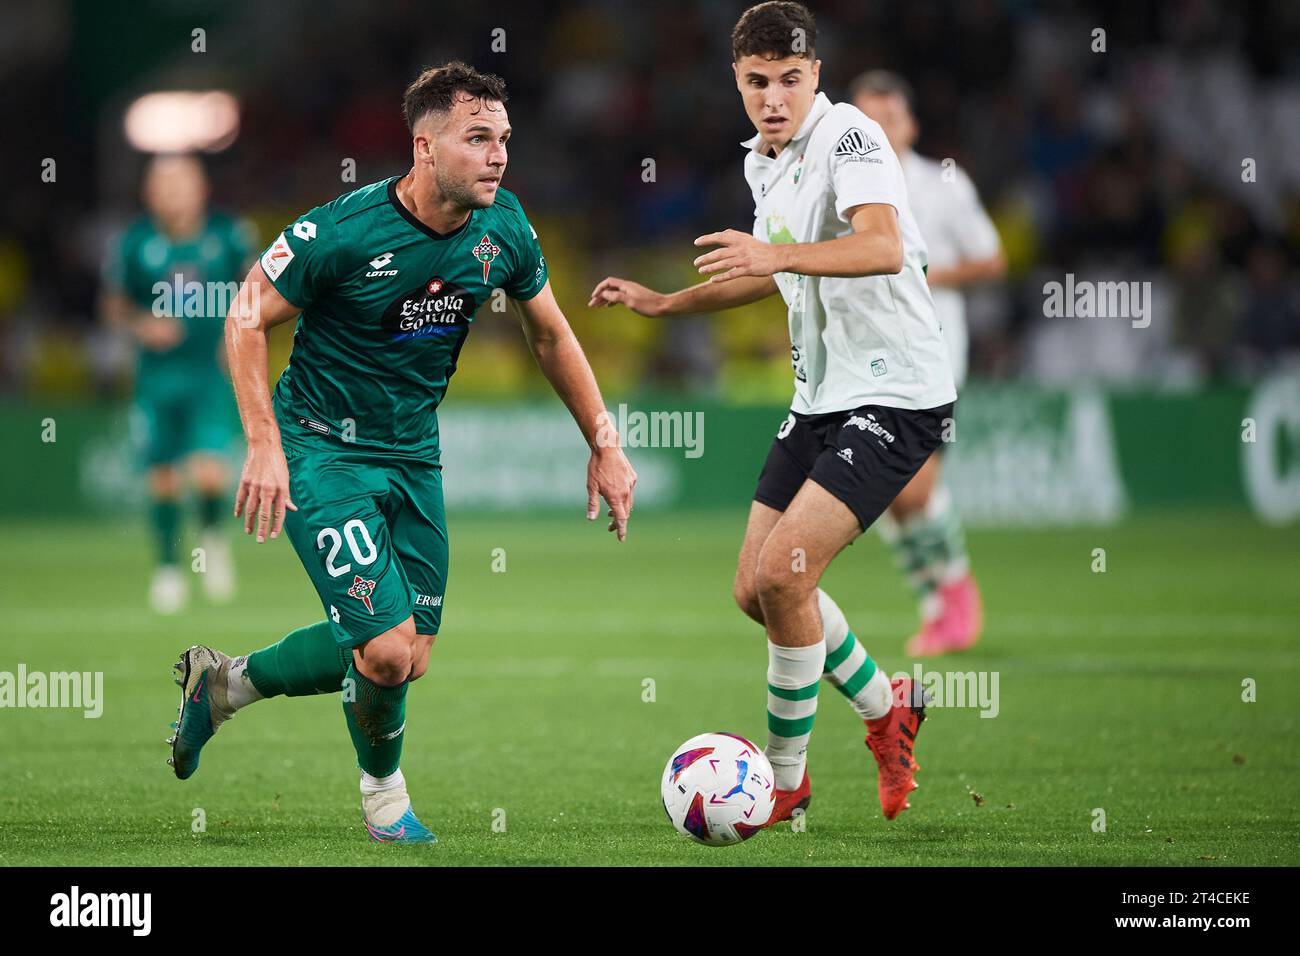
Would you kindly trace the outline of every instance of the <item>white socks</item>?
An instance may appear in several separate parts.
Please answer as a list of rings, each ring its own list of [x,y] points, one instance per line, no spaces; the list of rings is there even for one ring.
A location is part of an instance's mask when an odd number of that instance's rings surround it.
[[[887,714],[893,700],[889,679],[870,657],[849,629],[845,616],[833,600],[819,588],[818,601],[822,619],[825,650],[825,678],[847,698],[856,713],[864,720],[881,718]]]
[[[406,787],[400,768],[392,774],[384,777],[375,777],[362,770],[360,787],[362,794],[373,794],[388,790],[392,790]]]
[[[228,705],[234,710],[238,709],[263,698],[262,694],[258,691],[246,674],[248,658],[245,654],[233,660],[228,671],[226,693]]]
[[[807,647],[780,647],[769,640],[768,697],[768,745],[765,752],[774,770],[776,789],[790,791],[798,788],[805,772],[807,747],[815,717],[819,685],[826,657],[825,643],[821,641]]]

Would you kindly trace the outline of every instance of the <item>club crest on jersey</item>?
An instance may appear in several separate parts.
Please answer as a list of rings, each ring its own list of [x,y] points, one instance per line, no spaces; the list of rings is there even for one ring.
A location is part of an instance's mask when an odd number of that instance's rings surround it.
[[[376,580],[368,580],[359,575],[355,575],[353,584],[347,591],[348,595],[362,601],[370,614],[374,614],[371,598],[376,586]]]
[[[487,283],[491,264],[500,253],[501,249],[498,245],[494,244],[489,235],[485,234],[478,245],[471,250],[472,255],[483,265],[483,282]]]

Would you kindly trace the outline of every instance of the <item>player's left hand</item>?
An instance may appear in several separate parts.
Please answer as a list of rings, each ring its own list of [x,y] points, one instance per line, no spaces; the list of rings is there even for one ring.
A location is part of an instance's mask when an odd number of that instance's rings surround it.
[[[144,348],[157,352],[166,351],[176,347],[185,337],[185,328],[179,319],[164,315],[143,314],[133,325],[133,330],[137,339]]]
[[[701,274],[708,275],[711,282],[720,282],[743,276],[765,277],[783,271],[778,247],[739,230],[730,229],[701,236],[694,240],[695,246],[719,246],[716,250],[697,257],[694,262]]]
[[[637,479],[636,473],[620,447],[613,446],[594,449],[589,460],[587,479],[588,501],[587,520],[595,520],[599,510],[599,499],[603,497],[609,506],[608,514],[612,519],[607,530],[616,532],[619,542],[626,539],[628,520],[633,508],[633,492]]]

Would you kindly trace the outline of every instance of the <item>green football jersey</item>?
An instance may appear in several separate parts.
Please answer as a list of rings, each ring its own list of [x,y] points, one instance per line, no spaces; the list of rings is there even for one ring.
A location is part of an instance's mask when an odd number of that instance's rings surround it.
[[[477,309],[499,288],[513,300],[531,300],[547,283],[547,268],[536,236],[514,194],[499,188],[493,206],[472,211],[464,225],[443,236],[420,222],[397,198],[395,177],[353,191],[307,213],[282,232],[261,257],[262,268],[284,298],[302,311],[296,327],[290,362],[275,387],[274,405],[283,435],[289,440],[315,433],[363,451],[439,460],[437,412]]]
[[[225,215],[213,211],[197,234],[178,241],[165,235],[148,215],[136,219],[110,247],[103,267],[106,285],[124,294],[134,306],[154,314],[174,316],[184,325],[184,337],[175,347],[162,352],[140,349],[137,388],[143,390],[176,388],[184,390],[198,374],[216,373],[226,312],[253,252],[251,228]]]

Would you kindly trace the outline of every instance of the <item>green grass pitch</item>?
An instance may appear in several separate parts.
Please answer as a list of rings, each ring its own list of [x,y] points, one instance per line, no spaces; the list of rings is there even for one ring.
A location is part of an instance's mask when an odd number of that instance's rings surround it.
[[[0,669],[104,671],[106,708],[98,720],[67,710],[0,710],[0,865],[405,864],[1295,865],[1300,863],[1300,592],[1296,530],[1265,529],[1244,515],[1180,513],[1136,518],[1115,529],[973,532],[968,535],[988,614],[985,638],[974,651],[927,666],[999,673],[1000,713],[990,720],[973,709],[933,709],[919,739],[920,789],[897,822],[882,820],[861,727],[836,691],[824,684],[810,754],[814,797],[805,831],[771,830],[736,848],[703,848],[675,835],[660,806],[657,782],[675,745],[702,730],[730,730],[765,741],[763,635],[731,604],[730,585],[745,513],[637,514],[625,545],[581,519],[581,501],[572,518],[451,517],[452,567],[444,627],[427,676],[411,688],[404,766],[417,811],[440,837],[433,848],[370,845],[359,817],[355,763],[337,698],[279,699],[256,704],[225,726],[206,751],[196,777],[179,783],[163,761],[178,698],[169,667],[184,646],[205,641],[231,654],[254,650],[322,613],[287,541],[236,543],[242,589],[236,604],[218,610],[197,599],[178,620],[155,619],[144,607],[149,544],[141,527],[27,522],[6,526],[0,570]],[[913,624],[912,600],[879,540],[869,534],[839,558],[825,581],[868,649],[891,672],[912,666],[900,649]],[[1106,573],[1091,571],[1094,548],[1106,549]],[[1246,678],[1256,681],[1256,703],[1241,700]],[[495,548],[505,548],[506,571],[492,572]],[[206,833],[191,832],[196,808],[206,817]],[[1105,811],[1106,832],[1093,831],[1096,808]],[[646,678],[654,680],[654,702],[643,701]]]

